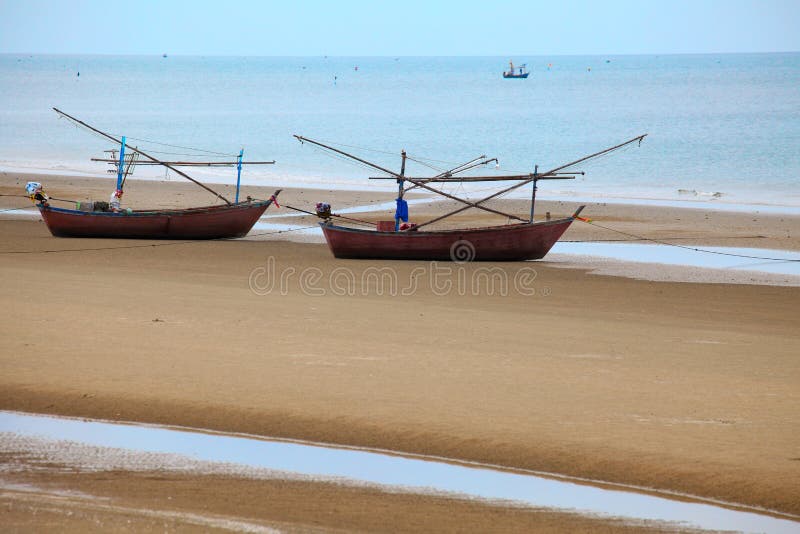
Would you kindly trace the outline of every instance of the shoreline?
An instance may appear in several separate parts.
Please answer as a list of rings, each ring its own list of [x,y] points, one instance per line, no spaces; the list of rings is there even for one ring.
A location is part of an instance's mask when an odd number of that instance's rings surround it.
[[[638,199],[642,204],[629,199],[548,198],[539,194],[536,213],[538,219],[545,212],[552,212],[554,217],[569,215],[581,202],[589,204],[584,216],[617,224],[619,230],[629,230],[633,224],[653,226],[659,235],[664,230],[675,229],[682,237],[697,236],[697,243],[724,245],[720,230],[733,227],[733,233],[742,238],[740,229],[763,234],[748,241],[747,247],[800,250],[800,243],[791,236],[800,236],[800,212],[795,214],[793,206],[694,204],[688,199],[685,204],[663,200],[664,204],[653,204],[647,199]],[[99,199],[106,200],[113,188],[113,183],[94,177],[30,174],[11,175],[0,171],[0,208],[29,205],[25,197],[24,186],[27,181],[40,181],[53,196],[73,198],[77,200]],[[336,210],[372,204],[391,204],[395,191],[363,189],[281,187],[277,185],[242,185],[241,196],[253,194],[266,199],[277,187],[284,190],[281,198],[308,208],[318,200],[329,201]],[[208,204],[217,199],[183,179],[163,181],[129,179],[124,203],[131,206],[157,208]],[[413,206],[412,216],[422,218],[439,215],[444,210],[461,204],[429,194],[413,191],[406,196],[410,199],[430,199],[435,208],[426,203],[418,208]],[[466,216],[455,217],[461,224],[488,225],[503,224],[502,218],[471,209]],[[512,212],[527,214],[530,208],[530,200],[525,198],[510,198],[490,201],[487,206],[500,205]],[[232,198],[236,186],[232,184],[212,184],[222,193]],[[272,219],[289,213],[271,209],[266,215]],[[776,239],[780,245],[766,243],[757,239]],[[598,233],[583,229],[579,236]],[[700,226],[708,226],[705,237]],[[773,212],[772,208],[791,210]],[[575,234],[575,224],[568,232]],[[778,232],[773,226],[783,226]],[[388,209],[384,215],[394,212]]]
[[[793,257],[800,248],[800,241],[792,237],[800,234],[800,216],[703,210],[694,206],[677,208],[601,202],[587,205],[584,215],[592,219],[592,225],[575,222],[547,257],[534,263],[587,270],[590,274],[615,276],[654,281],[800,286],[800,276],[792,263],[769,262],[763,268],[753,259],[720,264],[718,253],[688,252],[679,261],[674,258],[681,249],[727,247],[718,252],[762,256],[757,249],[768,249],[770,257]],[[367,221],[391,218],[394,210],[392,195],[373,191],[322,190],[289,188],[283,191],[278,202],[311,210],[316,201],[331,202],[335,212],[352,213]],[[167,208],[208,203],[213,197],[187,181],[132,181],[124,203],[138,207]],[[325,243],[317,227],[318,218],[286,209],[270,208],[245,239],[263,241],[286,240],[303,243]],[[44,180],[46,189],[56,198],[73,198],[76,191],[83,193],[77,200],[102,197],[107,193],[107,182],[91,178],[29,175],[12,177],[0,174],[0,194],[18,195],[27,179]],[[413,192],[408,195],[412,216],[416,220],[433,218],[460,205],[453,201]],[[446,228],[491,226],[504,223],[503,219],[475,210],[470,211],[439,224]],[[550,212],[556,217],[568,216],[579,204],[571,201],[539,200],[537,204],[537,219]],[[522,199],[502,199],[488,204],[497,209],[521,214],[529,211],[529,201]],[[253,194],[266,198],[275,190],[271,187],[244,186],[241,195]],[[640,250],[644,257],[639,258],[626,251],[630,244],[649,244],[659,251],[657,255],[645,248]],[[0,209],[6,206],[28,206],[27,198],[0,198]],[[38,213],[29,209],[25,212],[8,212],[5,219],[39,218]],[[571,243],[595,244],[590,255]],[[221,185],[217,188],[230,198],[233,194],[233,185]],[[747,271],[748,260],[754,267]]]
[[[692,191],[685,194],[677,193],[677,199],[660,196],[613,196],[577,190],[563,193],[550,193],[542,188],[537,196],[537,202],[565,202],[603,204],[644,207],[688,209],[745,213],[758,213],[784,215],[800,215],[800,204],[782,204],[778,201],[744,202],[716,199],[709,193]],[[326,191],[330,190],[382,194],[391,200],[392,195],[396,193],[395,188],[383,186],[378,182],[369,187],[369,180],[361,184],[335,178],[318,176],[309,179],[299,175],[290,175],[275,173],[263,178],[253,180],[244,175],[241,183],[243,188],[252,188],[261,189],[275,187],[290,189],[306,189],[316,191]],[[110,175],[102,176],[97,172],[79,170],[24,168],[0,166],[0,176],[8,177],[14,175],[37,181],[53,178],[59,180],[66,178],[101,181],[108,178],[107,184],[113,187]],[[141,182],[167,184],[186,182],[177,175],[166,181],[163,176],[142,177],[130,178],[130,183]],[[235,182],[233,177],[228,181],[216,181],[200,175],[199,181],[210,186],[229,189]],[[508,199],[518,201],[529,199],[529,194],[520,192]],[[434,193],[420,192],[416,194],[438,198]],[[693,193],[702,198],[690,198],[689,193]]]

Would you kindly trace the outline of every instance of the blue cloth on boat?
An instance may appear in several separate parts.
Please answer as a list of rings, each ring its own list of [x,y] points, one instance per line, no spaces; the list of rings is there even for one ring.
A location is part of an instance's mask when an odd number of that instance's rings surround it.
[[[408,205],[406,201],[400,198],[396,199],[397,206],[395,215],[395,219],[403,220],[402,221],[407,223],[409,218],[408,211]]]

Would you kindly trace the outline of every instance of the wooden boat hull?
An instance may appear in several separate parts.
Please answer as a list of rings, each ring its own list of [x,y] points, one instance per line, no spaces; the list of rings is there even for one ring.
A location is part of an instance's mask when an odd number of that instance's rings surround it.
[[[267,200],[219,206],[211,206],[178,210],[154,210],[150,211],[138,210],[130,212],[86,212],[39,205],[40,212],[53,236],[61,237],[109,238],[167,239],[213,239],[242,237],[247,234],[255,223],[273,201]]]
[[[518,78],[523,79],[528,77],[530,73],[518,74],[513,74],[503,73],[503,77],[508,79],[509,78]]]
[[[456,261],[515,261],[540,259],[545,256],[574,220],[574,216],[557,220],[482,228],[438,231],[384,232],[348,228],[334,225],[328,222],[320,224],[330,249],[336,258],[433,260]]]

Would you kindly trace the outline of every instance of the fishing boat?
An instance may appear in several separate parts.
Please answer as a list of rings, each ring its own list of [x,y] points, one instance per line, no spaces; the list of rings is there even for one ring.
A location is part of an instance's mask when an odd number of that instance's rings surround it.
[[[61,208],[39,204],[39,210],[52,235],[58,237],[126,238],[147,239],[212,239],[244,237],[275,199],[255,201],[247,201],[222,205],[166,210],[127,210],[118,212],[88,211]]]
[[[336,258],[435,260],[463,262],[476,261],[516,261],[542,259],[579,214],[582,206],[571,217],[549,221],[490,227],[452,230],[407,232],[381,232],[343,227],[327,223],[322,223],[322,229],[330,249]]]
[[[324,209],[317,208],[317,215],[324,219],[320,224],[328,245],[333,255],[338,258],[471,261],[511,261],[534,260],[543,258],[575,220],[579,218],[584,206],[580,206],[568,217],[551,220],[548,213],[545,219],[534,220],[534,212],[538,182],[545,180],[573,179],[584,171],[566,171],[571,167],[641,141],[648,134],[644,134],[619,144],[541,173],[537,165],[532,173],[518,175],[458,176],[464,172],[498,160],[481,156],[431,177],[419,178],[405,175],[407,152],[401,151],[401,172],[395,172],[339,149],[295,134],[298,140],[348,158],[386,174],[372,179],[395,180],[399,186],[394,221],[380,221],[372,228],[356,228],[333,223],[335,218],[363,225],[370,223],[332,213],[326,203]],[[459,208],[419,224],[409,223],[408,204],[403,197],[410,189],[422,189],[465,204]],[[429,230],[423,228],[471,208],[496,214],[518,222],[496,226],[473,228]],[[464,199],[436,188],[434,184],[510,181],[514,184],[476,201]],[[532,185],[530,211],[527,217],[506,213],[484,205],[488,201],[499,197],[528,184]]]
[[[509,61],[509,70],[504,72],[503,71],[503,77],[506,78],[525,79],[529,76],[529,72],[525,64],[515,67],[513,61]]]
[[[43,218],[53,236],[63,237],[163,239],[209,239],[244,237],[271,204],[277,203],[278,190],[268,199],[259,200],[248,197],[244,201],[239,200],[242,165],[246,163],[255,164],[271,164],[275,162],[242,162],[243,150],[235,161],[209,162],[167,162],[156,159],[138,148],[128,146],[125,137],[119,139],[95,128],[53,107],[57,113],[73,122],[114,142],[119,145],[119,158],[93,159],[115,164],[117,172],[117,185],[110,202],[83,202],[49,198],[43,191],[40,183],[29,183],[28,192],[38,207]],[[154,164],[164,166],[215,195],[223,204],[177,209],[122,209],[119,203],[126,180],[135,165]],[[176,168],[178,166],[199,166],[237,166],[236,198],[233,202]],[[74,209],[52,206],[53,201],[75,203]],[[139,161],[139,155],[146,160]]]

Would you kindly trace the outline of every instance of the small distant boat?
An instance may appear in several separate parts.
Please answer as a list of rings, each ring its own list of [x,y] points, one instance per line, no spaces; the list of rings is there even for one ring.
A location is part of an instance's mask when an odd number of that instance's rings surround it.
[[[513,61],[509,61],[509,70],[503,73],[503,78],[517,78],[524,79],[529,76],[529,72],[525,64],[515,67]]]

